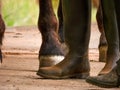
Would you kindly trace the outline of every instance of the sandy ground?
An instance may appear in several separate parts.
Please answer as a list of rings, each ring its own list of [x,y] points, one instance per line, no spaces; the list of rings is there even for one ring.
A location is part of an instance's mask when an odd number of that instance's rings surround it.
[[[44,79],[36,75],[36,73],[38,69],[38,53],[42,40],[41,41],[41,36],[39,32],[35,26],[31,26],[27,27],[20,27],[8,28],[5,33],[5,36],[3,46],[2,48],[3,52],[3,63],[0,67],[0,90],[108,90],[104,88],[100,88],[96,86],[86,83],[85,80],[77,79],[68,79],[62,80]],[[90,56],[91,73],[90,71],[91,76],[93,76],[97,75],[105,63],[99,62],[98,61],[98,56],[99,58],[98,52],[98,48],[97,50],[99,39],[100,33],[98,32],[96,24],[92,24],[92,30],[90,43],[89,58]],[[111,88],[113,89],[109,89],[110,90],[120,90],[117,88]]]

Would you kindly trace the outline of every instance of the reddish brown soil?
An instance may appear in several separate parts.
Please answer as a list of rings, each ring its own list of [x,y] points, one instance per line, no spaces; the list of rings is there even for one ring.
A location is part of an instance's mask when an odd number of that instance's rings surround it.
[[[86,83],[85,80],[75,79],[58,80],[46,79],[42,79],[42,77],[37,76],[36,73],[38,69],[38,53],[41,43],[41,36],[39,32],[36,27],[15,27],[13,28],[8,28],[6,31],[4,40],[4,44],[2,48],[3,50],[3,63],[0,67],[0,90],[108,90],[106,89],[100,88],[96,86]],[[89,56],[90,54],[90,60],[91,70],[90,74],[93,76],[97,75],[105,63],[98,62],[98,57],[99,57],[97,48],[99,40],[99,32],[98,32],[96,24],[92,24],[92,32],[90,44],[90,51]],[[117,88],[112,89],[115,90],[117,90]]]

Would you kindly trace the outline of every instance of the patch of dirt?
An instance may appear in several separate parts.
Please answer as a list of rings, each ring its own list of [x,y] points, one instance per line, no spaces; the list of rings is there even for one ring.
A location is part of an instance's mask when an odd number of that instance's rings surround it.
[[[38,59],[38,53],[42,40],[41,41],[41,36],[36,26],[31,26],[33,27],[20,27],[8,28],[5,33],[4,43],[2,48],[4,57],[3,58],[3,63],[0,67],[0,90],[108,90],[103,88],[102,88],[86,83],[85,80],[75,79],[56,80],[50,79],[43,79],[43,78],[36,75],[36,73],[38,69],[39,64]],[[100,35],[98,30],[96,30],[97,28],[96,24],[92,24],[92,30],[90,44],[90,48],[89,52],[91,70],[90,73],[92,76],[96,76],[102,68],[103,67],[105,63],[99,62],[98,61],[99,54],[98,53],[98,48],[97,50],[99,39],[99,35]],[[118,88],[114,88],[113,90],[118,90]]]

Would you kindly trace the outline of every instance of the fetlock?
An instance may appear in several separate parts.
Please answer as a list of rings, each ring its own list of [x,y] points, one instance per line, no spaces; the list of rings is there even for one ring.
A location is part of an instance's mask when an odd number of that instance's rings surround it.
[[[64,52],[63,51],[60,43],[59,40],[58,41],[55,35],[55,33],[52,33],[48,32],[50,33],[46,36],[48,36],[46,40],[44,40],[41,46],[41,48],[39,52],[39,68],[42,67],[46,67],[54,65],[58,63],[64,59]]]

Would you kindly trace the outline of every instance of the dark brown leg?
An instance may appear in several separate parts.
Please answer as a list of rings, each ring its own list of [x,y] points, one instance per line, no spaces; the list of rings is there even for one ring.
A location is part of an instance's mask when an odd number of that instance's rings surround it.
[[[4,21],[2,17],[1,10],[1,4],[2,6],[1,0],[0,1],[0,62],[2,62],[2,51],[1,50],[2,42],[4,35],[5,29],[5,25]]]
[[[104,31],[103,21],[103,17],[102,13],[101,2],[100,4],[97,11],[96,18],[98,26],[98,28],[101,34],[100,36],[99,47],[99,61],[102,62],[106,62],[106,58],[107,46],[107,42]]]
[[[67,54],[69,50],[66,44],[65,45],[65,40],[63,28],[63,18],[62,5],[62,0],[59,0],[59,5],[57,14],[58,14],[59,25],[58,32],[60,40],[62,47],[62,49],[66,56],[66,54]]]
[[[64,43],[64,38],[63,25],[63,17],[62,8],[62,4],[61,0],[59,0],[59,5],[57,15],[58,13],[59,24],[59,28],[58,33],[60,38],[60,42],[63,43]]]
[[[58,22],[56,18],[55,14],[53,10],[52,4],[52,0],[39,0],[39,7],[40,13],[39,11],[38,27],[42,35],[42,42],[43,40],[39,53],[40,66],[39,64],[40,67],[46,66],[50,66],[55,64],[62,60],[64,58],[64,54],[61,48],[61,43],[59,42],[58,31]]]

